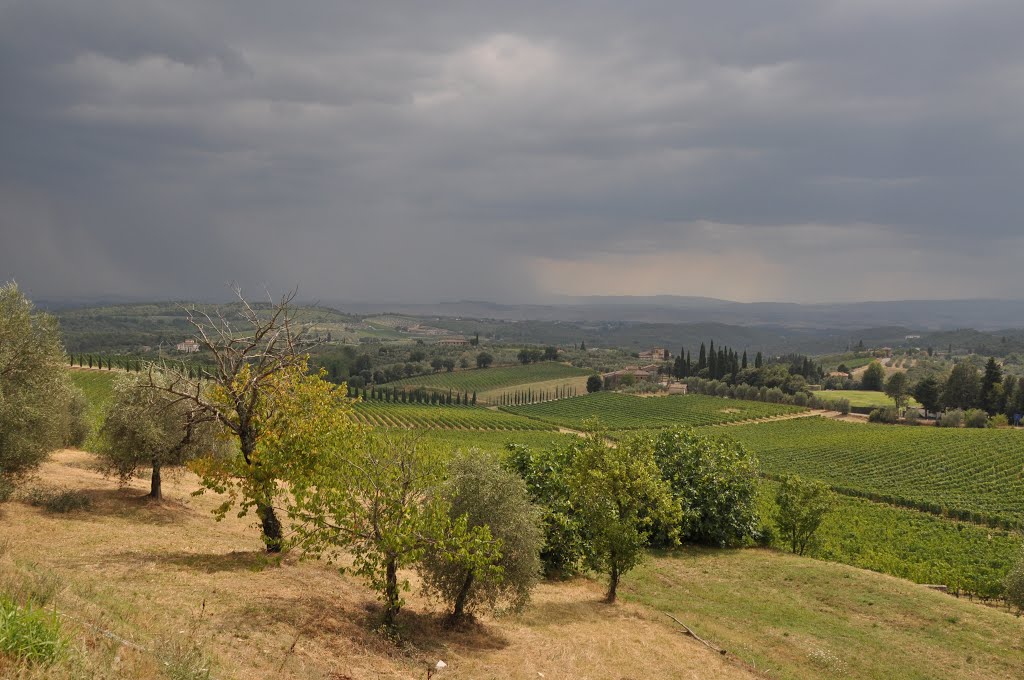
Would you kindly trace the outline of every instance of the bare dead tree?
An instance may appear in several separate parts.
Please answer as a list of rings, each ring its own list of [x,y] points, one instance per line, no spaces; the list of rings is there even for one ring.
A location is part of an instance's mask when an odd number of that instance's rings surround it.
[[[263,539],[269,552],[280,552],[282,544],[282,526],[273,506],[275,483],[269,471],[261,470],[255,453],[266,420],[259,415],[275,375],[293,367],[306,368],[306,355],[297,352],[298,342],[304,329],[295,322],[291,305],[298,289],[291,290],[276,301],[271,296],[269,308],[257,309],[248,302],[237,285],[231,285],[239,304],[237,310],[218,306],[212,312],[194,305],[185,308],[187,319],[195,330],[195,339],[213,358],[213,368],[203,368],[198,379],[192,377],[187,367],[166,362],[159,366],[150,365],[148,386],[173,395],[175,403],[187,403],[192,409],[195,421],[217,420],[238,440],[240,455],[254,479],[246,486],[261,526]],[[203,381],[213,381],[222,397],[214,400]],[[157,380],[156,371],[163,372],[165,379]]]

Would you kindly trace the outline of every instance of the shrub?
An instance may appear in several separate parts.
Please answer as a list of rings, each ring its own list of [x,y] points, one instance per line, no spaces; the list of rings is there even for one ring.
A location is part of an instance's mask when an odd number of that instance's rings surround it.
[[[90,508],[92,504],[91,498],[84,491],[68,489],[50,489],[43,487],[33,487],[26,492],[24,499],[29,505],[36,507],[42,507],[49,512],[66,513]]]
[[[14,486],[12,482],[0,476],[0,503],[5,502],[12,496],[14,490]]]
[[[30,602],[24,606],[20,606],[7,596],[0,596],[0,652],[19,660],[33,664],[47,665],[58,659],[62,653],[66,645],[55,610],[49,613]]]
[[[588,393],[593,393],[601,391],[603,388],[603,381],[600,375],[594,375],[588,376],[586,387]]]
[[[964,416],[964,423],[967,428],[984,428],[988,426],[988,414],[984,411],[980,409],[969,409]]]
[[[1004,581],[1004,594],[1008,604],[1014,606],[1020,611],[1024,611],[1024,552],[1022,552],[1016,563],[1007,575]]]
[[[1005,414],[999,414],[992,416],[989,420],[989,427],[996,428],[1005,428],[1009,426],[1009,420]]]
[[[952,427],[957,428],[962,425],[964,417],[964,412],[959,409],[952,409],[944,412],[940,415],[937,421],[937,425],[940,427]]]
[[[908,408],[905,413],[904,418],[907,424],[914,425],[918,424],[920,416],[920,411],[916,408]]]
[[[895,407],[891,407],[877,408],[871,411],[868,418],[869,422],[891,424],[897,423],[899,418],[898,411]]]

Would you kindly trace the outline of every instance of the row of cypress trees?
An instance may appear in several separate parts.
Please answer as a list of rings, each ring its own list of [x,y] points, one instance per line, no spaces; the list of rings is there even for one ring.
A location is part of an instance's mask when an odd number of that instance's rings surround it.
[[[349,386],[347,395],[351,398],[361,397],[364,401],[381,401],[395,403],[406,403],[440,405],[477,405],[477,392],[457,392],[450,390],[446,393],[441,391],[419,388],[408,390],[393,386],[374,386],[367,388],[356,388]]]

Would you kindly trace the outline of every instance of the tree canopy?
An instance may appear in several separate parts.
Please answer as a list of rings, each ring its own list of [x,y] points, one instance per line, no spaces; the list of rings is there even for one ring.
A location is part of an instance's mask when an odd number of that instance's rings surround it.
[[[65,368],[66,358],[56,320],[50,315],[37,311],[14,282],[0,287],[0,485],[7,486],[40,464],[51,451],[63,445],[69,432],[69,406],[73,393]]]

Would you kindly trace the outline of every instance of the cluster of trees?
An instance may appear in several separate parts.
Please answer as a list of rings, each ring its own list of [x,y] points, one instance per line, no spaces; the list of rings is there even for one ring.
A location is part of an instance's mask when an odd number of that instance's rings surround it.
[[[559,447],[540,450],[516,444],[509,445],[508,465],[524,479],[533,501],[543,509],[544,547],[540,556],[548,576],[571,575],[586,567],[608,576],[608,599],[614,602],[620,578],[638,564],[648,546],[670,546],[686,540],[716,546],[735,545],[757,536],[759,526],[755,501],[757,462],[739,443],[701,435],[690,429],[675,429],[652,434],[639,434],[615,447],[609,446],[602,430],[592,425],[588,436]]]
[[[794,394],[789,394],[778,386],[772,387],[743,384],[731,385],[725,382],[695,378],[691,378],[686,381],[688,390],[694,393],[722,397],[800,406],[818,409],[835,410],[847,415],[852,407],[848,399],[824,399],[816,392],[799,391]]]
[[[538,348],[523,348],[518,352],[517,357],[521,364],[525,365],[542,361],[557,361],[559,357],[559,351],[557,347],[553,346],[547,346],[542,350]]]
[[[716,349],[712,340],[708,350],[702,342],[696,363],[692,361],[690,353],[683,348],[672,366],[672,373],[676,378],[709,380],[732,385],[746,385],[761,388],[777,388],[786,394],[795,395],[807,391],[807,385],[820,383],[824,375],[822,367],[807,356],[794,354],[766,359],[760,351],[755,355],[753,365],[748,365],[747,351],[739,353],[728,347],[721,346]]]
[[[967,411],[980,410],[994,417],[1004,417],[1012,421],[1017,414],[1024,413],[1024,379],[1008,375],[1004,377],[1001,368],[994,358],[989,358],[981,375],[969,361],[956,364],[945,381],[926,376],[913,387],[912,394],[928,412],[937,412],[943,409]]]
[[[712,339],[709,351],[703,342],[700,346],[697,362],[693,363],[690,352],[681,347],[680,353],[675,360],[672,367],[672,373],[676,378],[698,377],[716,380],[729,379],[733,381],[740,370],[748,368],[747,354],[745,350],[741,356],[729,347],[721,346],[716,350],[714,341]],[[755,358],[755,367],[760,368],[763,363],[762,355],[759,351]]]

